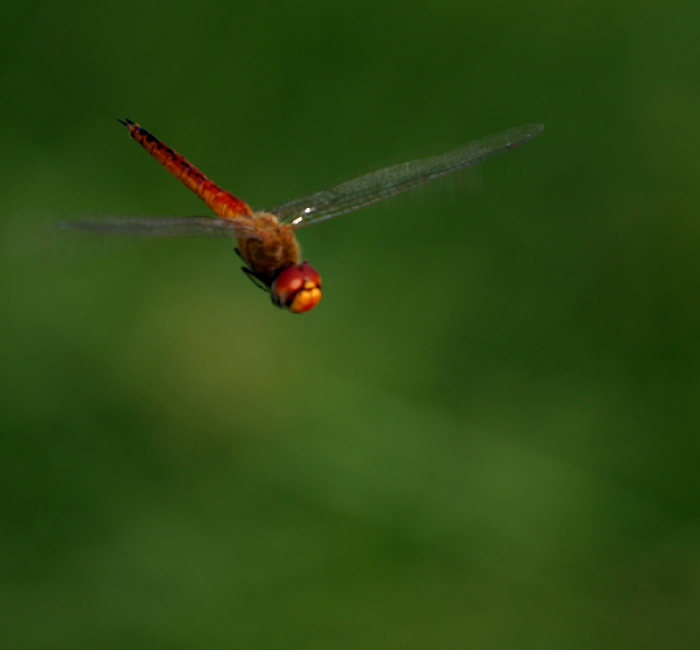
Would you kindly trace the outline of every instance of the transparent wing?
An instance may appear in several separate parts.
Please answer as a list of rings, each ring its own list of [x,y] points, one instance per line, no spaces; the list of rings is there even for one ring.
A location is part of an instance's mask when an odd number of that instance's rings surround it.
[[[193,236],[243,238],[253,238],[260,239],[259,235],[250,224],[236,220],[213,217],[165,217],[157,218],[108,216],[101,219],[68,221],[60,222],[60,226],[64,228],[96,232],[141,236]]]
[[[486,159],[514,148],[528,141],[540,133],[545,127],[539,123],[511,129],[473,141],[459,148],[438,156],[407,162],[370,173],[339,185],[280,205],[268,210],[279,217],[282,222],[291,222],[298,228],[345,214],[404,191],[421,184],[481,162]]]

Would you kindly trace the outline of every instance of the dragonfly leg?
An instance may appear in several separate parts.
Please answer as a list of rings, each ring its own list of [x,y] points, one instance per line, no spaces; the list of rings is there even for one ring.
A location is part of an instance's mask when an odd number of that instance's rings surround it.
[[[258,275],[246,266],[241,267],[241,269],[245,274],[253,283],[253,284],[267,293],[269,293],[270,289],[258,276]],[[237,248],[235,252],[238,252]]]

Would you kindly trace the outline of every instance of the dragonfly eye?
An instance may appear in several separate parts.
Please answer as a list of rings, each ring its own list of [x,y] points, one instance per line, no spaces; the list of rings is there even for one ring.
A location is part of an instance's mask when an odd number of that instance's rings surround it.
[[[302,313],[313,308],[321,300],[321,279],[319,273],[307,263],[288,267],[282,270],[272,284],[270,291],[273,302],[278,306],[289,309],[292,313]]]

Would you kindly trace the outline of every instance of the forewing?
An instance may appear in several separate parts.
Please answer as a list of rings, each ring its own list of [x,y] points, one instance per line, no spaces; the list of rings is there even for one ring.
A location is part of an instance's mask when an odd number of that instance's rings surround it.
[[[164,217],[158,218],[109,216],[98,219],[90,220],[62,221],[59,225],[64,228],[95,232],[140,236],[189,236],[243,238],[261,238],[249,223],[240,221],[215,217]]]
[[[372,172],[334,187],[280,205],[269,210],[278,216],[282,222],[291,222],[297,228],[345,214],[404,191],[421,184],[481,162],[486,159],[519,146],[539,134],[545,127],[540,124],[533,124],[511,129],[473,141],[459,148],[438,156],[412,161]]]

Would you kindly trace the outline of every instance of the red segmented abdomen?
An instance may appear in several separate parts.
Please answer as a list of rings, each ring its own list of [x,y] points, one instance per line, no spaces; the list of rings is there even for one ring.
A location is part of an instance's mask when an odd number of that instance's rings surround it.
[[[138,141],[147,151],[171,173],[208,204],[217,215],[223,218],[231,218],[244,215],[252,216],[252,211],[247,204],[230,193],[222,189],[190,163],[181,155],[163,143],[139,125],[127,119],[123,124],[129,128],[131,137]]]

